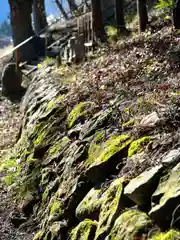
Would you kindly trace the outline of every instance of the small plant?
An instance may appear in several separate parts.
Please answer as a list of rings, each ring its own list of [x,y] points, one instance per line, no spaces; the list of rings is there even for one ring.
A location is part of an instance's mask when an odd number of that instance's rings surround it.
[[[173,1],[171,0],[159,0],[155,7],[157,9],[163,9],[168,8],[172,9],[173,5]]]
[[[110,41],[116,41],[117,39],[117,37],[118,33],[117,28],[116,28],[112,26],[107,26],[106,29],[107,35]]]
[[[47,65],[47,66],[53,62],[54,62],[54,59],[49,57],[46,57],[43,62],[43,64]]]

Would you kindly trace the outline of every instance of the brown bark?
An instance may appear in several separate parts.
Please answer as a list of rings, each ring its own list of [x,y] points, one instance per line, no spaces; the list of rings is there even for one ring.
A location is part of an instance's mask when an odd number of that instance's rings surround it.
[[[26,1],[21,0],[17,1],[11,0],[9,0],[10,10],[10,17],[11,21],[12,35],[14,46],[18,45],[30,37],[34,34],[32,27],[31,12],[32,14],[32,1],[30,0],[24,0]],[[18,49],[19,53],[20,61],[24,61],[33,59],[37,56],[35,48],[32,42],[32,40],[21,47]]]
[[[139,31],[141,32],[145,31],[146,27],[148,23],[148,18],[147,7],[146,0],[137,0],[137,8],[139,20]]]
[[[46,13],[45,9],[45,5],[44,0],[33,0],[33,15],[34,25],[34,29],[37,35],[44,29],[46,28],[47,24]]]
[[[91,0],[92,8],[93,26],[93,30],[96,38],[102,41],[106,40],[105,39],[105,33],[103,19],[102,11],[101,6],[101,0]]]
[[[115,13],[116,25],[119,32],[124,32],[126,29],[124,17],[124,0],[115,0]]]
[[[173,12],[173,21],[175,29],[180,29],[180,0],[176,0],[174,5]]]

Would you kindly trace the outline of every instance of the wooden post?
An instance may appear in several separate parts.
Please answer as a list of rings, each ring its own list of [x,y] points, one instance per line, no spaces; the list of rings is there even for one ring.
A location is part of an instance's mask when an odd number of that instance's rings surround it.
[[[47,40],[47,34],[45,32],[45,57],[47,57],[47,43],[48,45]]]
[[[15,55],[16,69],[16,73],[17,73],[19,69],[19,65],[21,61],[20,60],[20,55],[19,48],[15,50]]]

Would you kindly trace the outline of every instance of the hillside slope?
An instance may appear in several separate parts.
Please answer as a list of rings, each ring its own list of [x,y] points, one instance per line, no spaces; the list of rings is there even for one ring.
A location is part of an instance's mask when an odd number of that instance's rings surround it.
[[[180,235],[179,229],[180,179],[179,171],[180,167],[180,161],[179,124],[180,120],[179,101],[180,88],[179,83],[179,53],[180,49],[178,37],[167,24],[161,25],[157,24],[144,34],[125,38],[112,46],[102,46],[90,60],[78,66],[62,66],[58,68],[43,63],[31,82],[23,101],[23,117],[21,134],[11,153],[1,160],[1,170],[7,173],[5,181],[15,193],[18,207],[17,217],[19,224],[23,218],[28,220],[19,227],[36,232],[33,240],[52,240],[56,239],[85,240],[120,240],[147,239],[151,240],[168,239],[179,239]]]

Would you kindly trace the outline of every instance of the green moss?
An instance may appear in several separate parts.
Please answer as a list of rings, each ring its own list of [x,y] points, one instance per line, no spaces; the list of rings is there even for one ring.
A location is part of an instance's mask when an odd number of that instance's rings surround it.
[[[8,175],[3,178],[4,181],[7,185],[11,185],[16,182],[18,178],[20,175],[21,168],[19,167],[17,168],[16,169],[16,170],[12,172],[8,172]]]
[[[93,166],[99,164],[103,162],[105,162],[113,156],[113,155],[127,147],[133,140],[132,138],[131,138],[127,135],[117,135],[111,137],[105,142],[100,145],[93,142],[91,144],[89,148],[88,157],[88,158],[85,163],[85,167]]]
[[[51,198],[48,208],[49,215],[48,220],[49,223],[60,219],[63,216],[64,212],[64,205],[62,201],[58,199],[55,198],[55,196]]]
[[[21,136],[21,137],[17,143],[16,143],[12,152],[12,157],[15,159],[20,159],[26,155],[29,151],[26,151],[30,148],[30,144],[31,145],[29,140],[28,137],[28,131],[30,130],[24,131],[26,130],[23,130]]]
[[[34,158],[34,153],[32,153],[27,157],[26,162],[28,164],[32,164],[36,162],[38,160]]]
[[[4,172],[5,174],[5,176],[3,178],[4,182],[8,185],[12,185],[17,179],[20,175],[21,169],[21,165],[19,164],[17,164],[16,160],[9,158],[11,159],[9,159],[2,161],[1,165],[0,166],[0,172]]]
[[[91,116],[91,109],[92,103],[90,102],[82,102],[78,104],[77,104],[70,113],[68,117],[67,118],[67,124],[68,128],[72,128],[78,121],[79,120],[83,118],[87,118],[90,114]]]
[[[47,186],[46,188],[42,195],[42,202],[45,203],[49,194],[49,188]]]
[[[123,239],[129,240],[133,240],[137,237],[141,237],[137,234],[141,233],[142,235],[143,231],[146,233],[148,232],[148,229],[151,225],[151,221],[149,217],[145,213],[135,210],[128,210],[123,213],[117,218],[111,231],[108,237],[107,236],[107,240],[125,240]]]
[[[120,205],[121,205],[121,199],[123,191],[123,188],[122,183],[123,179],[119,178],[112,182],[108,189],[104,195],[104,197],[103,202],[101,206],[101,210],[99,218],[99,221],[96,233],[96,237],[95,238],[96,240],[100,239],[104,236],[106,235],[113,223],[115,216],[118,214]]]
[[[29,139],[31,139],[35,147],[39,145],[45,146],[46,145],[49,143],[51,143],[51,139],[54,134],[55,136],[56,129],[58,126],[57,127],[58,118],[56,118],[55,119],[54,114],[52,114],[51,119],[44,121],[40,121],[40,123],[35,124],[29,132]]]
[[[54,222],[50,228],[50,231],[55,235],[57,235],[60,229],[61,223],[62,222]]]
[[[35,141],[34,142],[35,145],[40,145],[43,141],[45,138],[47,134],[47,133],[48,132],[44,131],[40,133],[39,134]]]
[[[42,169],[40,175],[41,173],[41,178],[40,185],[43,186],[49,183],[49,180],[52,173],[52,169],[47,167]]]
[[[151,137],[147,136],[144,137],[132,142],[129,148],[128,152],[128,156],[130,157],[137,153],[139,153],[143,150],[144,146],[148,145],[151,141],[152,139]]]
[[[172,229],[172,230],[169,231],[165,233],[159,233],[155,234],[152,238],[149,238],[149,240],[174,240],[179,239],[180,235],[180,232]]]
[[[9,170],[11,168],[17,167],[17,165],[16,160],[12,159],[6,160],[8,159],[4,160],[5,161],[1,162],[0,168],[0,172],[3,172]]]
[[[77,227],[72,230],[69,237],[69,240],[89,240],[93,239],[93,236],[95,233],[96,228],[97,224],[96,222],[89,219],[85,219],[84,221],[80,223]]]
[[[103,130],[101,131],[97,131],[94,136],[93,138],[93,142],[95,142],[97,144],[103,141],[105,137],[105,131]]]
[[[50,214],[52,215],[57,214],[61,214],[62,212],[62,202],[57,200],[55,200],[50,207]]]
[[[133,126],[135,122],[135,119],[130,119],[129,121],[122,124],[122,128],[127,128],[125,127]]]
[[[44,236],[43,240],[53,240],[57,239],[58,235],[60,234],[61,226],[62,226],[61,222],[57,221],[55,222],[49,227],[49,231],[47,232],[45,238]]]
[[[54,108],[58,105],[56,104],[60,104],[62,100],[63,100],[65,96],[63,95],[58,96],[56,99],[51,100],[47,105],[47,110],[55,109]]]
[[[44,234],[44,232],[42,231],[38,231],[34,237],[33,240],[41,240]]]
[[[64,146],[70,142],[70,140],[66,135],[65,137],[54,144],[50,149],[50,154],[53,154],[59,152]]]
[[[93,213],[97,214],[100,210],[101,205],[103,201],[103,196],[100,197],[101,190],[102,189],[94,187],[96,188],[91,189],[90,192],[89,192],[78,206],[76,210],[76,215],[79,219],[83,219],[89,217],[93,215]]]

